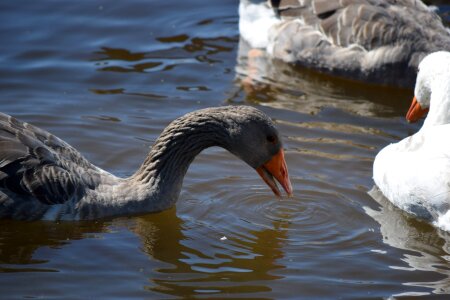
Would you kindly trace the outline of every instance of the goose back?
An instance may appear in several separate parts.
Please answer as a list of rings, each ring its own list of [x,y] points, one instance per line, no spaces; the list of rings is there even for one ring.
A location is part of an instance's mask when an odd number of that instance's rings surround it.
[[[16,219],[34,219],[42,217],[51,205],[61,204],[71,201],[75,202],[82,197],[86,188],[93,188],[96,184],[98,169],[84,158],[78,151],[60,139],[49,133],[28,123],[19,121],[13,117],[0,113],[0,218],[9,217]]]
[[[275,58],[332,73],[341,76],[384,84],[413,87],[418,65],[424,56],[438,50],[450,50],[450,34],[436,13],[419,0],[274,0],[268,1],[280,20],[269,32],[268,52]]]

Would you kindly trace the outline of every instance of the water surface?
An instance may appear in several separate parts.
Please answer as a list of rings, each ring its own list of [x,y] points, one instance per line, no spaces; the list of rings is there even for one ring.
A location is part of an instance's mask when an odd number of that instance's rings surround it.
[[[295,197],[277,200],[254,171],[221,148],[208,149],[196,159],[187,174],[180,199],[175,207],[162,213],[92,222],[32,222],[0,221],[0,299],[38,298],[43,299],[163,299],[186,298],[320,299],[407,298],[413,296],[445,300],[450,292],[450,236],[407,215],[380,198],[374,199],[366,193],[374,186],[371,178],[373,158],[381,148],[417,131],[421,124],[407,124],[404,119],[413,91],[366,85],[329,77],[307,70],[299,70],[264,57],[253,63],[246,57],[248,48],[238,35],[238,1],[129,1],[118,3],[104,0],[75,2],[40,1],[0,2],[0,110],[48,130],[71,144],[97,165],[116,174],[126,176],[134,172],[163,128],[176,117],[199,108],[232,104],[254,105],[274,118],[283,137]],[[450,7],[436,1],[447,21]]]

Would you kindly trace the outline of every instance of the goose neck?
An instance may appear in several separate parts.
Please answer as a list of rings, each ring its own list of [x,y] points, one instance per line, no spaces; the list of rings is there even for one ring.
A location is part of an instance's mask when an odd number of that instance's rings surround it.
[[[190,164],[199,153],[206,148],[214,146],[219,146],[228,149],[230,144],[227,121],[217,116],[211,115],[191,114],[174,121],[165,129],[155,143],[144,162],[137,172],[132,177],[133,180],[141,185],[146,186],[147,192],[153,194],[146,196],[165,200],[171,204],[176,201],[179,195],[184,177]]]
[[[450,123],[450,83],[446,80],[438,80],[438,78],[433,82],[431,90],[432,90],[430,104],[430,109],[426,118],[423,125],[422,129],[427,128],[433,126],[441,125]]]

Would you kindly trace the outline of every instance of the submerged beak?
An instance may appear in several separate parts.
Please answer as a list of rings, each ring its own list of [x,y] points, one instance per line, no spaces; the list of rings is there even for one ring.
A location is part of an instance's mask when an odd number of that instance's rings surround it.
[[[292,188],[291,183],[289,177],[288,171],[284,157],[284,152],[281,148],[271,159],[260,167],[256,169],[258,173],[269,187],[271,188],[275,195],[281,197],[281,193],[277,186],[276,182],[274,181],[274,177],[281,185],[288,195],[288,196],[292,196]]]
[[[411,105],[407,113],[406,118],[408,122],[414,122],[418,121],[421,117],[427,113],[429,109],[428,108],[424,109],[422,108],[416,98],[415,96],[412,101]]]

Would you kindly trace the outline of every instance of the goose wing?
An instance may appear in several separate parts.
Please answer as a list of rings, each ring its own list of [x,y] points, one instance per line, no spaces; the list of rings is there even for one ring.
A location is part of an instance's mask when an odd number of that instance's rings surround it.
[[[364,46],[368,51],[382,45],[392,44],[401,39],[408,39],[424,31],[440,31],[447,35],[446,30],[439,17],[420,1],[410,0],[391,1],[386,0],[305,0],[272,0],[271,4],[281,18],[285,20],[300,19],[306,24],[320,30],[334,44],[345,47],[355,43]],[[428,28],[421,28],[425,23]]]
[[[276,40],[274,52],[276,56],[286,61],[299,61],[308,64],[320,64],[322,60],[324,67],[331,66],[339,67],[339,62],[344,60],[346,69],[357,69],[361,67],[369,70],[377,65],[400,63],[415,69],[420,61],[426,54],[442,47],[449,48],[449,42],[450,38],[438,15],[432,11],[420,1],[410,0],[294,0],[271,0],[271,5],[283,21],[274,36]]]
[[[10,116],[0,113],[0,218],[15,216],[15,218],[35,218],[29,214],[42,215],[51,205],[64,203],[70,200],[78,200],[82,195],[85,187],[93,184],[92,176],[88,176],[96,167],[91,164],[77,151],[69,145],[53,135],[28,123],[21,122]]]

